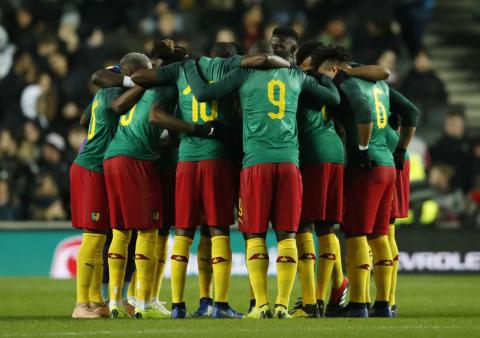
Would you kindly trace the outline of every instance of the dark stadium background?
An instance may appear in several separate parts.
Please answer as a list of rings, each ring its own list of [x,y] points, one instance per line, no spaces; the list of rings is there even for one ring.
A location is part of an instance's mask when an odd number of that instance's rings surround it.
[[[13,271],[8,262],[16,240],[38,245],[33,238],[44,237],[43,264],[50,264],[53,251],[62,239],[76,233],[69,229],[69,193],[68,170],[86,134],[77,121],[97,89],[89,83],[91,75],[97,69],[117,63],[122,55],[130,51],[148,52],[154,39],[173,38],[198,53],[206,53],[215,41],[235,41],[246,49],[257,39],[269,38],[274,26],[291,24],[303,40],[312,39],[347,46],[358,62],[382,64],[391,70],[389,83],[400,90],[421,108],[422,120],[410,151],[412,158],[411,218],[404,220],[398,233],[400,249],[405,253],[403,271],[480,271],[479,237],[480,229],[480,79],[478,75],[480,51],[480,2],[473,0],[303,0],[202,0],[157,1],[147,0],[62,1],[58,0],[0,0],[0,274],[48,274],[48,265],[45,270]],[[28,247],[19,254],[29,257]]]

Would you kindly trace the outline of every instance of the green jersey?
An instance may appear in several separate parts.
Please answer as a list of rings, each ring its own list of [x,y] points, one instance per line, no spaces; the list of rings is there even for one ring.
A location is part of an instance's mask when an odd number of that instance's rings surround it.
[[[178,89],[180,114],[179,118],[187,122],[201,124],[216,120],[221,121],[228,125],[231,116],[233,112],[233,100],[231,96],[227,96],[217,100],[212,100],[208,102],[199,102],[193,94],[190,85],[187,80],[183,66],[179,63],[175,63],[168,66],[158,68],[157,73],[157,79],[161,84],[176,83]],[[179,161],[196,161],[223,158],[229,157],[230,150],[220,141],[216,139],[203,138],[180,134]],[[198,63],[200,70],[207,81],[212,82],[217,81],[232,69],[240,67],[242,56],[236,56],[229,59],[201,57]]]
[[[86,143],[81,151],[77,156],[74,162],[81,166],[94,171],[103,172],[103,159],[106,151],[115,134],[119,118],[119,115],[115,114],[110,108],[112,101],[117,97],[121,95],[124,89],[117,87],[112,87],[98,90],[92,102],[86,110],[85,114],[90,119]]]
[[[177,98],[177,92],[175,87],[156,87],[145,91],[145,92],[138,102],[125,114],[120,119],[115,136],[107,150],[104,158],[105,160],[116,156],[127,156],[142,160],[155,160],[155,152],[158,146],[163,129],[159,127],[149,123],[149,113],[151,108],[155,103],[159,103],[168,110],[173,111]]]
[[[220,81],[209,85],[205,83],[198,73],[193,62],[187,62],[185,66],[188,78],[194,92],[199,100],[206,100],[221,97],[229,93],[233,90],[238,90],[243,114],[243,147],[245,155],[243,161],[243,168],[262,163],[290,163],[299,164],[298,154],[297,122],[296,117],[299,94],[304,90],[309,93],[317,100],[319,110],[323,103],[334,105],[339,103],[339,94],[331,80],[328,88],[319,85],[316,81],[297,68],[284,68],[265,70],[243,69],[237,69],[231,72]]]
[[[359,144],[358,141],[357,124],[369,123],[373,122],[373,128],[369,144],[368,152],[370,157],[377,165],[386,166],[394,166],[392,154],[389,150],[386,143],[386,132],[385,128],[388,123],[388,118],[390,113],[389,102],[389,86],[383,81],[371,82],[357,78],[350,78],[341,83],[342,102],[341,113],[339,114],[341,122],[345,128],[347,136],[346,145],[347,153],[347,157],[351,159],[356,156]]]
[[[391,153],[393,154],[397,146],[400,137],[398,132],[391,127],[387,123],[386,130],[386,138],[387,146]],[[409,161],[409,155],[407,151],[405,154],[405,159]]]
[[[297,119],[299,134],[300,164],[306,164],[329,163],[344,163],[344,147],[340,138],[335,129],[334,123],[329,113],[330,108],[323,105],[322,111],[311,109],[311,99],[303,93],[300,98]]]

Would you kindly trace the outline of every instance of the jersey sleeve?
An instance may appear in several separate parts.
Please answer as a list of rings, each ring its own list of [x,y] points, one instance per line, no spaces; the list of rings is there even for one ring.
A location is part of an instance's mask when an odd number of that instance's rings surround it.
[[[390,87],[390,96],[389,94],[390,102],[390,110],[395,113],[398,113],[401,117],[401,125],[407,127],[416,127],[420,113],[418,108],[410,101],[398,91]]]
[[[372,121],[371,109],[366,98],[361,91],[357,84],[351,79],[346,79],[348,80],[343,81],[340,87],[342,91],[348,99],[350,106],[355,115],[356,121],[360,124],[364,124],[371,123]]]
[[[241,67],[241,61],[243,57],[244,56],[236,55],[229,58],[225,59],[222,60],[222,67],[225,73],[227,73],[232,70]]]
[[[184,69],[185,67],[186,76],[192,90],[193,94],[198,101],[204,102],[223,97],[239,87],[243,81],[243,73],[241,69],[236,69],[228,73],[220,81],[208,84],[201,76],[194,61],[185,62]]]
[[[91,117],[92,103],[90,103],[85,109],[83,113],[84,116],[88,121]]]
[[[340,96],[337,89],[333,83],[329,78],[323,77],[322,79],[322,83],[324,86],[319,84],[314,78],[310,76],[306,76],[302,86],[302,90],[308,93],[315,101],[318,105],[319,110],[324,105],[334,106],[340,104]]]
[[[104,91],[104,97],[105,105],[108,107],[110,107],[113,101],[118,97],[124,92],[124,89],[120,87],[112,87],[108,88],[105,88]]]
[[[182,67],[181,63],[177,62],[166,66],[162,66],[157,68],[156,70],[156,74],[157,84],[161,86],[164,85],[171,85],[175,84],[178,78],[179,73]]]

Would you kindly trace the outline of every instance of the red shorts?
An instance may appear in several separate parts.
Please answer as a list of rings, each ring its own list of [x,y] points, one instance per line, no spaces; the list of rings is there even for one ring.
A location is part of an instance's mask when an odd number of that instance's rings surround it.
[[[327,221],[331,221],[338,223],[342,223],[343,203],[343,185],[344,165],[336,163],[320,163],[316,164],[303,166],[301,170],[302,174],[303,188],[302,206],[301,217],[302,222]]]
[[[161,186],[160,180],[153,162],[124,156],[119,156],[108,159],[104,163],[105,179],[108,195],[111,223],[113,229],[138,229],[136,230],[161,228],[162,222],[162,209]]]
[[[234,216],[235,191],[232,165],[227,160],[205,160],[194,162],[182,161],[178,163],[176,174],[176,188],[175,203],[176,207],[175,216],[175,224],[177,228],[188,229],[193,229],[197,226],[203,223],[209,226],[227,226],[234,223]]]
[[[175,178],[176,174],[175,170],[171,170],[161,169],[159,172],[162,190],[162,199],[163,203],[162,208],[162,228],[164,229],[169,228],[175,224]]]
[[[342,231],[347,233],[372,234],[388,234],[391,209],[396,171],[394,167],[378,166],[370,170],[359,168],[346,168],[344,186],[345,186],[344,199],[344,221],[341,227]]]
[[[242,169],[240,179],[239,224],[241,231],[245,233],[265,233],[268,229],[268,225],[270,220],[276,230],[296,232],[300,221],[302,188],[302,180],[299,168],[295,165],[290,163],[267,163],[255,165]]]
[[[392,206],[392,211],[391,218],[404,218],[408,217],[409,207],[410,185],[410,161],[406,160],[404,164],[404,169],[396,172],[396,177],[394,189],[394,198]]]
[[[98,232],[105,233],[110,230],[110,222],[108,208],[108,202],[107,193],[105,185],[104,174],[87,169],[75,163],[73,163],[70,169],[70,185],[71,205],[72,227]]]

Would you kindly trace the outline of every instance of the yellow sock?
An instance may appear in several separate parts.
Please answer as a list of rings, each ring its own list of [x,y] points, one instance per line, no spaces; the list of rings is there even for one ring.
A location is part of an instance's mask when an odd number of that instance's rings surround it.
[[[254,292],[257,308],[268,303],[267,294],[267,275],[269,263],[269,259],[265,239],[259,238],[256,238],[247,240],[247,267],[251,286]]]
[[[366,303],[366,283],[368,276],[370,266],[369,262],[368,247],[366,236],[350,237],[346,239],[347,255],[347,259],[348,263],[347,268],[347,272],[350,282],[350,302]]]
[[[136,270],[132,275],[130,282],[129,287],[127,291],[127,299],[136,298],[135,288],[136,282]]]
[[[89,302],[89,291],[94,273],[96,253],[99,247],[105,243],[106,236],[102,234],[85,232],[82,236],[82,240],[77,259],[77,303],[85,303]]]
[[[315,279],[315,264],[316,260],[315,255],[315,247],[312,232],[302,233],[296,235],[296,242],[298,253],[298,269],[301,286],[302,299],[304,304],[316,304],[315,292],[316,290]]]
[[[108,255],[109,275],[109,282],[110,304],[113,305],[120,305],[122,297],[122,290],[126,267],[128,252],[128,247],[131,237],[131,230],[118,230],[114,229],[112,232],[112,241],[110,246]]]
[[[163,275],[165,266],[167,260],[168,252],[168,236],[160,236],[160,234],[157,238],[155,250],[156,266],[151,299],[156,300],[158,299],[163,279]]]
[[[172,299],[172,303],[180,303],[184,301],[184,292],[187,268],[189,256],[189,250],[192,243],[192,239],[185,236],[181,236],[175,235],[171,258],[171,279]]]
[[[338,238],[335,234],[334,236],[335,252],[335,259],[334,268],[332,274],[332,285],[334,288],[338,288],[342,285],[344,278],[343,270],[342,265],[342,259],[340,243]]]
[[[93,273],[89,290],[89,301],[97,303],[103,303],[101,292],[101,288],[103,273],[103,259],[102,255],[103,249],[105,243],[106,235],[101,243],[100,243],[95,256],[95,264],[94,273]]]
[[[376,289],[376,301],[389,301],[390,291],[392,276],[393,259],[388,240],[388,236],[384,235],[369,241],[369,244],[372,250],[373,260],[373,271]]]
[[[396,305],[396,293],[397,277],[399,260],[398,259],[398,249],[395,237],[395,227],[392,223],[392,225],[390,225],[388,238],[393,259],[392,277],[391,282],[390,295],[389,302],[390,300],[390,305]]]
[[[336,242],[335,244],[336,237],[334,233],[328,234],[318,237],[319,245],[319,255],[317,271],[317,282],[318,292],[316,298],[325,302],[331,276],[335,266],[336,258]]]
[[[212,265],[214,278],[215,292],[215,302],[228,302],[228,293],[230,285],[230,281],[232,262],[232,256],[230,246],[230,236],[214,236],[211,238],[212,248]]]
[[[199,242],[197,255],[198,273],[198,277],[200,298],[212,298],[212,292],[213,270],[211,262],[212,254],[212,245],[210,237],[202,235]]]
[[[278,242],[278,255],[276,263],[277,267],[277,298],[275,304],[283,305],[288,308],[290,296],[294,281],[297,269],[298,256],[296,244],[296,239],[286,239]]]
[[[370,265],[367,277],[366,288],[365,293],[366,291],[366,301],[367,303],[371,303],[371,299],[370,286],[371,276],[373,264],[372,259],[373,259],[372,254],[370,247],[369,248],[369,263]]]
[[[156,259],[155,253],[156,241],[159,232],[155,229],[150,230],[138,230],[138,234],[135,252],[135,262],[137,275],[136,278],[136,306],[143,310],[147,308],[149,304],[151,293],[152,295],[153,282],[155,273]]]

